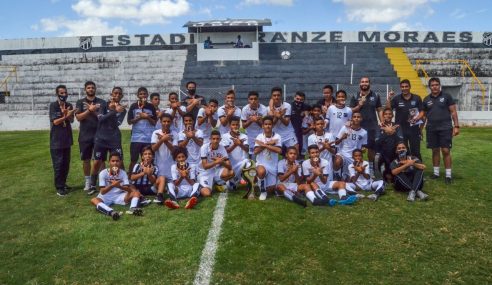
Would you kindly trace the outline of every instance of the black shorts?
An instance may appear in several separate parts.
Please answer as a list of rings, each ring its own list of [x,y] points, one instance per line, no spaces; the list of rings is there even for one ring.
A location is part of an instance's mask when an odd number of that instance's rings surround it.
[[[376,139],[376,131],[374,128],[373,130],[369,129],[365,131],[367,131],[367,141],[366,148],[370,149],[375,150],[376,146],[375,137]]]
[[[426,130],[426,132],[427,148],[431,149],[438,148],[447,148],[451,149],[452,147],[452,135],[453,129],[451,128],[452,129],[442,130]]]
[[[130,145],[130,158],[132,162],[137,162],[140,156],[141,151],[143,148],[147,146],[151,146],[151,144],[149,143],[131,142]]]
[[[80,157],[82,161],[89,160],[93,157],[92,156],[94,148],[94,143],[92,142],[79,142]]]
[[[138,185],[134,184],[135,187],[142,195],[147,196],[152,195],[156,195],[157,191],[156,189],[154,192],[153,187],[154,189],[156,188],[150,185]]]
[[[121,161],[122,159],[123,161],[123,151],[121,146],[114,148],[110,148],[96,144],[95,143],[93,154],[93,159],[96,160],[106,161],[107,159],[107,154],[110,153],[116,152],[119,153]]]

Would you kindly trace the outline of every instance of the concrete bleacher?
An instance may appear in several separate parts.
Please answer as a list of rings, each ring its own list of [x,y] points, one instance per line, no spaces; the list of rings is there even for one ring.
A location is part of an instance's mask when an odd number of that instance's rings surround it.
[[[369,76],[373,85],[398,84],[398,79],[384,52],[384,47],[376,45],[358,44],[346,44],[347,54],[345,66],[344,63],[344,45],[314,43],[316,44],[260,44],[260,61],[219,61],[197,62],[196,57],[196,47],[190,47],[183,77],[182,85],[191,80],[198,82],[198,89],[201,87],[234,86],[238,97],[237,104],[242,105],[246,104],[247,91],[255,90],[259,92],[265,104],[273,86],[286,86],[288,99],[292,96],[294,92],[300,90],[306,93],[309,102],[311,102],[321,98],[321,89],[326,84],[341,84],[346,85],[350,84],[351,74],[351,64],[354,64],[353,84],[357,86],[361,76]],[[286,60],[281,59],[280,55],[282,51],[289,51],[291,55],[290,59]]]

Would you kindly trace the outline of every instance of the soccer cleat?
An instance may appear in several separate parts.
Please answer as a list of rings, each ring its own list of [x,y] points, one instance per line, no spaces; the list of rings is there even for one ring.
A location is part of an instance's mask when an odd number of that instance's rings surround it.
[[[121,216],[119,212],[115,211],[112,211],[110,214],[110,215],[114,221],[117,221],[120,217]]]
[[[141,198],[140,202],[139,202],[141,206],[146,206],[152,203],[152,200],[145,198]]]
[[[440,178],[439,177],[439,175],[433,174],[429,177],[429,178],[433,180]]]
[[[91,186],[90,180],[86,180],[85,183],[84,189],[82,190],[86,191],[89,191]]]
[[[449,185],[450,184],[452,184],[452,178],[450,177],[445,177],[444,182]]]
[[[314,198],[313,202],[311,203],[315,206],[322,206],[326,205],[325,201],[321,200],[323,199],[318,198]]]
[[[429,196],[427,194],[420,190],[419,189],[416,193],[417,197],[421,200],[427,200]]]
[[[363,194],[358,193],[354,196],[358,198],[356,199],[361,199],[367,197]]]
[[[133,207],[126,211],[126,214],[128,214],[136,216],[142,216],[143,214],[143,210],[141,208],[135,207]]]
[[[233,191],[237,190],[236,182],[235,184],[232,180],[232,179],[227,182],[227,187],[228,191]]]
[[[377,201],[379,197],[379,195],[375,193],[368,195],[367,198],[373,201]]]
[[[266,200],[267,196],[267,192],[261,192],[260,197],[259,195],[259,200],[263,201]]]
[[[328,201],[328,205],[331,207],[333,207],[337,204],[337,200],[333,199],[331,199]]]
[[[194,206],[198,203],[198,199],[195,197],[191,197],[187,202],[185,206],[185,209],[190,209],[194,208]]]
[[[171,209],[178,209],[180,208],[179,204],[175,201],[168,199],[164,202],[164,203],[166,207],[170,208]]]
[[[156,196],[152,202],[157,204],[162,205],[164,202],[162,197],[160,196]]]
[[[407,201],[412,202],[416,201],[415,200],[416,192],[415,190],[411,190],[408,195],[407,197]]]
[[[73,190],[73,188],[65,184],[64,186],[64,190],[68,192],[69,191]]]
[[[351,205],[355,203],[358,199],[356,196],[346,196],[346,199],[340,199],[338,202],[338,204],[343,205]]]
[[[97,190],[95,186],[90,186],[89,190],[87,191],[87,195],[92,195],[97,192]]]
[[[57,193],[58,196],[62,197],[67,195],[67,192],[62,188],[58,188],[60,189],[56,189]]]
[[[303,199],[299,197],[296,195],[295,195],[291,198],[293,198],[293,202],[294,202],[299,205],[303,206],[304,208],[307,207],[307,202]]]

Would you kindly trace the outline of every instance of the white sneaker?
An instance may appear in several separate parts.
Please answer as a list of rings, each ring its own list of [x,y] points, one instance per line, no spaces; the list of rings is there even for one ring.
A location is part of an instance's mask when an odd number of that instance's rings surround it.
[[[87,191],[91,190],[90,189],[90,185],[91,186],[90,180],[86,180],[85,183],[84,189],[82,190]]]
[[[373,201],[376,201],[378,199],[378,195],[374,194],[369,194],[371,195],[367,196],[367,198]]]
[[[359,194],[354,195],[359,199],[365,198],[365,195],[363,194],[357,193]]]
[[[261,192],[260,197],[259,195],[259,200],[263,201],[266,200],[267,196],[267,192]]]

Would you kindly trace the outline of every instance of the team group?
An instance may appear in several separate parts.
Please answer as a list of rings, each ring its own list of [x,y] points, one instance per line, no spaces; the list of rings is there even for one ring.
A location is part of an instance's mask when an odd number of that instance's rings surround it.
[[[85,179],[85,190],[89,196],[97,192],[96,184],[99,179],[99,194],[90,200],[97,210],[117,220],[122,214],[110,208],[112,204],[124,205],[131,204],[127,214],[142,215],[141,206],[153,202],[144,196],[154,195],[153,203],[163,204],[172,209],[180,208],[178,200],[187,198],[185,209],[192,209],[198,202],[198,197],[209,197],[214,190],[235,190],[238,184],[248,184],[249,190],[256,184],[260,191],[259,199],[264,200],[274,193],[305,207],[306,199],[314,205],[349,205],[366,196],[361,191],[369,191],[367,198],[375,201],[384,194],[385,182],[393,183],[396,190],[408,192],[407,201],[424,200],[429,197],[423,191],[425,165],[421,162],[420,145],[424,123],[426,127],[427,148],[432,149],[433,178],[439,178],[440,154],[442,153],[445,169],[445,183],[451,183],[451,155],[452,137],[460,134],[455,102],[451,96],[442,92],[439,78],[429,79],[430,94],[423,100],[412,92],[409,80],[400,81],[401,94],[396,95],[392,90],[384,107],[378,94],[370,90],[370,79],[364,76],[360,81],[360,91],[348,101],[345,90],[334,91],[331,85],[323,86],[323,99],[311,106],[304,103],[304,92],[296,92],[292,104],[283,101],[282,88],[272,87],[268,106],[260,104],[258,91],[248,92],[248,104],[241,109],[235,105],[235,91],[229,90],[221,107],[216,99],[207,100],[196,93],[197,83],[191,82],[186,83],[187,95],[181,102],[177,93],[168,93],[168,108],[160,109],[160,95],[156,93],[149,94],[145,86],[137,90],[138,100],[128,108],[122,103],[123,89],[114,86],[108,101],[96,97],[96,83],[89,81],[84,86],[86,97],[78,100],[74,108],[68,101],[67,89],[63,84],[56,87],[57,100],[50,104],[49,115],[51,124],[50,147],[56,191],[59,196],[65,196],[71,188],[66,183],[69,170],[71,147],[73,143],[71,123],[76,119],[81,123],[78,140]],[[128,175],[124,166],[120,127],[126,115],[128,124],[132,126]],[[328,198],[329,194],[339,195],[337,200]],[[363,160],[363,152],[367,152],[368,161]]]

